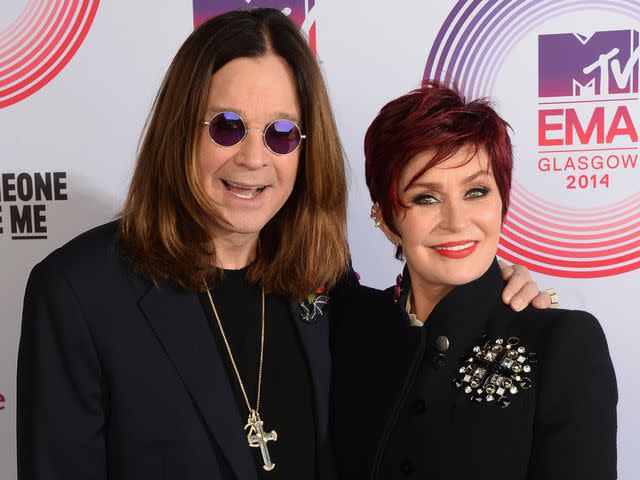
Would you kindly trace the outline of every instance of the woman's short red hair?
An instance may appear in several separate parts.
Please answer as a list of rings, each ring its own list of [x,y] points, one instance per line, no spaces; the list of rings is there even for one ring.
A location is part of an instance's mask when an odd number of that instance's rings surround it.
[[[508,131],[509,125],[498,114],[487,99],[466,100],[457,88],[450,88],[436,81],[427,81],[419,88],[386,104],[381,110],[368,129],[364,140],[366,181],[373,203],[378,202],[384,222],[397,234],[393,219],[394,213],[398,213],[405,207],[400,200],[399,181],[402,171],[412,158],[427,150],[435,151],[434,156],[412,179],[407,188],[428,170],[450,158],[462,148],[484,149],[488,155],[490,164],[502,201],[504,218],[508,208],[511,185],[513,161],[512,148]],[[401,257],[401,248],[397,254]]]

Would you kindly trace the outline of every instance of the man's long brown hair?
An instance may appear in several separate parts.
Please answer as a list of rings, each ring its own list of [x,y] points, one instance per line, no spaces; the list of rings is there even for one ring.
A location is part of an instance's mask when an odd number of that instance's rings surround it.
[[[263,285],[267,291],[304,297],[319,288],[331,288],[347,268],[349,255],[345,229],[346,217],[346,182],[344,156],[321,72],[305,38],[294,24],[279,11],[270,8],[225,13],[206,22],[191,34],[180,48],[166,74],[152,109],[140,143],[136,167],[121,215],[119,239],[125,259],[140,273],[155,281],[171,279],[187,290],[203,290],[203,278],[220,275],[210,231],[211,220],[217,217],[210,200],[199,181],[196,166],[197,141],[205,115],[211,76],[232,59],[243,57],[258,57],[272,51],[287,61],[294,72],[302,114],[301,128],[308,136],[301,149],[296,181],[292,194],[281,209],[260,232],[257,252],[248,272],[249,281]]]

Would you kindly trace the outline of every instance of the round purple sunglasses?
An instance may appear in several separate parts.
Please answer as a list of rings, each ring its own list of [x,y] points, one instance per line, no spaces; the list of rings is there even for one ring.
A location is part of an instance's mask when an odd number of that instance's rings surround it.
[[[238,144],[246,137],[248,130],[261,130],[264,144],[273,153],[279,155],[283,155],[291,153],[297,149],[306,135],[302,135],[298,126],[293,121],[285,119],[278,119],[268,124],[264,129],[248,128],[243,120],[238,114],[228,111],[224,111],[214,115],[209,121],[205,121],[202,123],[208,127],[208,132],[211,139],[215,144],[224,147],[230,147]]]

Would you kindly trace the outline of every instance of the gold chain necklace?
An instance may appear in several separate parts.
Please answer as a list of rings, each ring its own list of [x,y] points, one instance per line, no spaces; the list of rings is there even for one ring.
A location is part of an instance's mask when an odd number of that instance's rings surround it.
[[[225,333],[222,324],[221,320],[206,281],[204,283],[211,306],[224,342],[227,352],[249,412],[247,423],[244,428],[247,432],[247,440],[250,447],[260,448],[263,460],[263,470],[270,471],[274,469],[275,465],[271,460],[267,444],[268,441],[277,441],[277,434],[275,430],[268,432],[264,432],[264,422],[260,419],[259,412],[260,403],[264,350],[265,328],[265,291],[263,286],[261,290],[261,329],[260,352],[258,376],[256,408],[251,407],[246,391]]]

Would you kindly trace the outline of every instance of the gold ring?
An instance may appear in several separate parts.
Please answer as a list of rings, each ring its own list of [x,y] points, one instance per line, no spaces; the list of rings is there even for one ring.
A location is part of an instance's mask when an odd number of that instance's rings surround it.
[[[558,295],[554,288],[549,288],[544,290],[543,291],[543,292],[549,294],[551,301],[550,308],[558,308]]]

